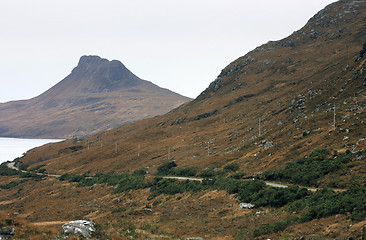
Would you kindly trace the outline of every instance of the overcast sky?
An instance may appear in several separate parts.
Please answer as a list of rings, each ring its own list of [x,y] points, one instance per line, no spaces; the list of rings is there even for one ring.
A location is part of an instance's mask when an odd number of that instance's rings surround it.
[[[76,65],[81,55],[97,55],[110,60],[117,59],[139,77],[184,95],[194,98],[206,88],[229,63],[258,46],[272,40],[279,40],[304,26],[311,17],[334,0],[185,0],[67,0],[60,1],[39,0],[0,0],[0,102],[31,98],[40,94],[67,76]]]

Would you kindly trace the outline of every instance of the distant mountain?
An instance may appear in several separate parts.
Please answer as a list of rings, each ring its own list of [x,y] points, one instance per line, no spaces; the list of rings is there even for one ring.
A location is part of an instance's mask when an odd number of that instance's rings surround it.
[[[172,109],[190,100],[190,99],[166,89],[161,88],[150,82],[140,79],[130,71],[119,61],[115,60],[111,61],[95,56],[82,56],[78,64],[66,78],[39,96],[29,100],[16,101],[0,104],[0,136],[5,137],[58,138],[66,138],[89,135],[105,130],[146,118],[166,113]]]

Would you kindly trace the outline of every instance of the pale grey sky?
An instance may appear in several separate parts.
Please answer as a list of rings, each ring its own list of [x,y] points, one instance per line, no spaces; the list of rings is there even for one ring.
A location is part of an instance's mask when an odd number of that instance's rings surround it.
[[[110,60],[117,59],[139,77],[184,95],[194,98],[209,85],[226,65],[258,46],[271,40],[279,40],[299,29],[316,13],[335,0],[181,0],[65,0],[61,1],[39,0],[0,0],[0,102],[31,98],[40,94],[67,76],[76,65],[81,55],[97,55]]]

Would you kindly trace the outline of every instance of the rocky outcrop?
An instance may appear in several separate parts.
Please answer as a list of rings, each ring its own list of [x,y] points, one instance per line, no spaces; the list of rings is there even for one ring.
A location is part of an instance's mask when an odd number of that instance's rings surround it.
[[[0,229],[0,240],[11,239],[15,234],[15,229],[11,227],[3,227],[1,228]]]
[[[244,208],[249,209],[254,208],[255,205],[254,205],[250,203],[240,203],[239,206],[240,208]]]
[[[62,227],[65,235],[75,235],[82,236],[86,238],[90,238],[91,237],[93,232],[96,230],[93,222],[89,220],[77,220],[67,223],[63,224]]]

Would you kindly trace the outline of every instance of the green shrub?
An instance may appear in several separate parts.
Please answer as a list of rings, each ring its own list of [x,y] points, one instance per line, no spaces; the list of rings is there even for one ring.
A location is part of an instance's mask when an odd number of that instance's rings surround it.
[[[284,230],[288,227],[299,223],[299,218],[294,216],[292,216],[283,220],[277,221],[273,223],[260,225],[261,226],[257,227],[253,230],[253,236],[256,237],[257,237],[268,234],[280,232]]]
[[[294,211],[304,210],[301,216],[301,221],[304,222],[311,221],[311,220],[330,216],[338,214],[343,214],[347,215],[350,214],[353,221],[359,221],[363,220],[366,216],[366,200],[364,196],[366,196],[366,187],[354,186],[349,189],[348,191],[336,193],[333,189],[326,188],[317,191],[313,194],[305,198],[303,198],[290,204],[290,210],[296,210]]]
[[[149,200],[150,200],[162,194],[174,195],[180,193],[187,192],[185,191],[196,192],[201,191],[204,189],[208,189],[206,185],[202,184],[198,181],[193,181],[185,180],[187,181],[182,181],[171,179],[155,179],[151,184],[151,193],[148,199]]]
[[[225,165],[223,169],[226,171],[230,171],[234,172],[238,170],[239,170],[240,167],[239,164],[235,163],[230,163],[232,164]]]
[[[117,207],[119,208],[112,209],[111,213],[116,213],[125,212],[127,209],[124,207]]]
[[[3,189],[9,189],[14,187],[20,184],[22,182],[17,181],[13,181],[7,184],[0,185],[0,188]]]
[[[67,174],[62,174],[59,178],[60,181],[63,181],[68,180],[69,176],[69,174],[65,173]]]
[[[138,175],[142,176],[146,175],[147,171],[146,172],[146,168],[141,168],[141,169],[134,171],[133,175]]]
[[[61,181],[66,181],[66,180],[70,182],[82,182],[85,178],[86,177],[82,175],[68,174],[64,174],[59,177],[60,182]]]
[[[234,174],[229,177],[237,179],[242,179],[246,174],[243,172],[238,172]]]
[[[7,176],[20,175],[21,172],[14,169],[8,168],[7,164],[9,163],[7,162],[5,162],[0,165],[0,175],[3,176]]]
[[[166,162],[160,165],[157,170],[157,175],[162,175],[160,176],[168,175],[171,169],[178,166],[177,165],[174,161],[169,161],[171,162]]]
[[[161,176],[188,176],[186,177],[192,176],[196,176],[198,169],[197,167],[192,167],[182,168],[180,167],[178,168],[176,163],[173,161],[169,162],[166,162],[159,166],[157,170],[158,170],[156,175]]]
[[[26,172],[22,172],[20,176],[20,177],[25,178],[31,178],[32,180],[39,181],[44,179],[45,177],[45,175],[41,175],[34,173]]]
[[[267,180],[276,180],[289,182],[293,184],[296,184],[308,186],[318,186],[319,183],[322,177],[326,175],[337,171],[345,166],[345,164],[351,161],[350,155],[346,153],[336,156],[332,158],[326,158],[330,151],[323,149],[319,149],[310,154],[309,158],[302,158],[298,159],[294,162],[288,163],[284,169],[271,170],[264,173],[264,175]]]
[[[43,167],[47,165],[44,164],[40,164],[42,165],[39,165],[28,170],[31,172],[38,172],[42,169],[43,169]],[[44,172],[45,170],[46,169],[43,170]]]
[[[70,175],[68,180],[70,181],[68,182],[78,182],[82,181],[85,177],[84,177],[81,175]]]
[[[114,193],[118,193],[123,192],[130,190],[134,190],[141,189],[146,187],[146,184],[143,175],[137,175],[122,174],[118,175],[115,175],[107,180],[107,184],[115,186],[115,188]]]
[[[189,177],[192,176],[196,176],[198,169],[197,167],[180,168],[180,167],[178,168],[172,168],[169,172],[168,174],[170,175],[177,176],[185,176]]]
[[[208,168],[210,169],[206,169],[202,171],[199,175],[200,177],[205,178],[213,178],[216,174],[215,170],[213,169],[215,168]]]
[[[162,200],[158,199],[159,200],[155,200],[152,205],[155,206],[160,205],[158,204],[162,203]]]

